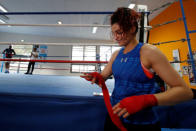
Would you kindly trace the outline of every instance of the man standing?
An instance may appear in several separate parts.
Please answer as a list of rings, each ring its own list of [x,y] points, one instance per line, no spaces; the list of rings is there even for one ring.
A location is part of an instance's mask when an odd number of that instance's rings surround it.
[[[26,73],[24,74],[31,74],[32,75],[34,68],[35,62],[30,61],[28,65],[28,69]],[[31,60],[36,60],[38,58],[38,54],[37,49],[38,48],[34,47],[32,52],[31,53],[31,57],[30,55]],[[31,69],[31,71],[29,70]],[[31,67],[32,67],[33,68],[31,68]]]
[[[9,59],[13,57],[13,55],[16,55],[15,51],[13,50],[11,44],[8,49],[7,47],[3,52],[4,55],[5,53],[5,58],[8,58]],[[9,73],[10,61],[6,61],[5,64],[6,70],[5,68],[5,73]]]

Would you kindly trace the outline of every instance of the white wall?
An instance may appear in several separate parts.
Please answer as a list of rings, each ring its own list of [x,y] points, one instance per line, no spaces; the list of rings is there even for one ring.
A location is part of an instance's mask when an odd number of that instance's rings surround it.
[[[22,38],[23,39],[25,44],[29,42],[30,43],[36,43],[47,44],[53,43],[63,45],[76,45],[80,44],[85,45],[92,45],[97,44],[95,45],[111,44],[116,45],[113,41],[109,40],[101,40],[85,39],[72,38],[58,37],[53,37],[47,36],[41,35],[43,36],[35,35],[18,34],[11,33],[1,32],[0,33],[0,45],[3,42],[13,43],[17,42],[21,43]]]

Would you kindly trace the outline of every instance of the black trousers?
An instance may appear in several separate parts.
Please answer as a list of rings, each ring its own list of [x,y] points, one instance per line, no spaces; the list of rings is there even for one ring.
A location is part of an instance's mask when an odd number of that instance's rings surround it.
[[[160,127],[159,123],[154,124],[150,125],[137,125],[125,123],[123,123],[124,127],[129,131],[149,131],[147,130],[152,131],[161,131],[161,127]],[[116,126],[111,120],[108,114],[106,117],[104,128],[104,131],[121,131]]]
[[[32,74],[34,69],[35,62],[29,62],[28,67],[27,74],[30,73]],[[31,72],[29,72],[30,70],[31,68]],[[31,67],[32,65],[32,69]]]

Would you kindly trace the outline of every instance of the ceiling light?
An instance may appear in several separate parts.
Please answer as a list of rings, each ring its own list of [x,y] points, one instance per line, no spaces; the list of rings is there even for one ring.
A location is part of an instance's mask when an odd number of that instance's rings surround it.
[[[147,5],[137,5],[137,11],[140,12],[144,12],[148,11],[148,9]]]
[[[59,24],[62,24],[62,22],[60,21],[56,22]]]
[[[98,27],[93,27],[92,33],[95,34],[97,30]]]
[[[21,40],[21,42],[24,42],[24,40]]]
[[[130,4],[128,7],[128,8],[133,9],[135,6],[135,4]]]
[[[4,12],[8,12],[1,4],[0,6],[0,10]]]
[[[7,23],[1,19],[0,20],[1,23]]]

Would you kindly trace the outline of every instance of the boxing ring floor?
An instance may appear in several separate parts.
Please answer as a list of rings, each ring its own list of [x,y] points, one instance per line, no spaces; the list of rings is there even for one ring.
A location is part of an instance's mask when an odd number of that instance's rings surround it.
[[[104,123],[106,112],[107,112],[104,104],[103,97],[95,95],[94,94],[102,93],[100,87],[91,84],[87,81],[79,77],[75,76],[54,76],[34,75],[12,74],[5,74],[1,73],[0,76],[0,130],[18,131],[16,130],[25,131],[59,131],[63,130],[70,131],[102,131]],[[180,131],[191,131],[196,130],[196,101],[194,100],[188,102],[182,103],[174,106],[156,107],[160,120],[160,123],[163,131],[177,130]],[[114,82],[111,78],[106,83],[110,93],[113,90]]]

